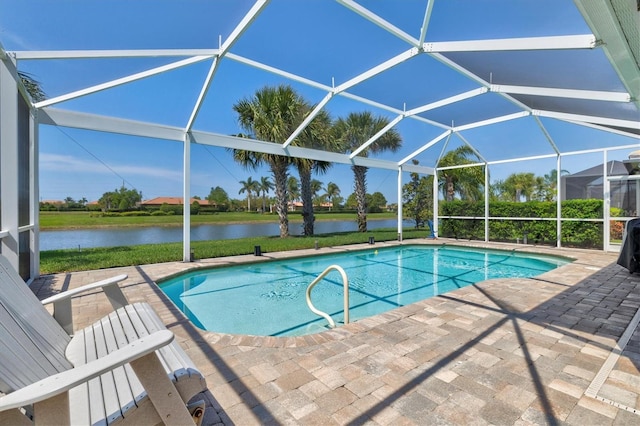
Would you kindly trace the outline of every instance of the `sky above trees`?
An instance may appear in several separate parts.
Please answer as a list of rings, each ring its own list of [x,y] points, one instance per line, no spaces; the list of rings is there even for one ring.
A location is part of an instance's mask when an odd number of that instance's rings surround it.
[[[223,41],[254,2],[243,0],[199,1],[156,1],[153,8],[146,2],[115,1],[105,2],[53,2],[42,0],[0,0],[0,43],[8,50],[190,48],[218,48],[220,35]],[[353,14],[335,2],[274,0],[231,50],[236,53],[326,84],[339,84],[405,49],[406,45],[363,19],[351,20]],[[178,143],[72,129],[40,126],[40,195],[42,199],[86,198],[91,201],[122,186],[141,192],[144,199],[182,195],[182,146]],[[581,34],[590,32],[571,0],[544,0],[520,3],[509,0],[475,1],[451,0],[436,2],[427,38],[434,41]],[[61,104],[58,107],[184,127],[211,63],[204,62]],[[388,102],[400,109],[413,107],[467,90],[473,85],[461,76],[445,77],[445,67],[420,58],[354,88],[354,94]],[[20,68],[39,81],[49,98],[168,63],[176,58],[131,59],[112,60],[58,60],[46,68],[41,60],[22,63]],[[202,130],[234,135],[241,131],[232,105],[267,84],[289,83],[284,79],[231,60],[223,60],[196,124]],[[265,165],[249,173],[233,161],[231,153],[224,149],[197,145],[192,147],[191,194],[206,197],[212,187],[221,186],[234,198],[249,177],[255,180],[270,173]],[[500,159],[510,155],[534,155],[551,152],[548,143],[533,121],[516,120],[466,132],[465,137],[491,159]],[[585,149],[596,146],[638,143],[631,139],[551,120],[543,120],[549,131],[563,146]],[[394,2],[364,0],[359,2],[414,36],[420,31],[426,0],[404,0],[402,9]],[[402,157],[441,132],[404,119],[397,127],[405,144],[397,154]],[[511,173],[530,172],[540,177],[556,167],[554,158],[518,164],[510,163],[491,167],[491,181],[506,179]],[[367,176],[368,193],[381,192],[389,202],[398,202],[396,171],[370,169]],[[336,182],[345,198],[353,192],[353,173],[348,165],[334,165],[329,177],[313,176],[325,182]],[[349,99],[336,97],[325,107],[334,119],[369,109]],[[572,173],[603,163],[601,153],[565,159],[562,168]],[[320,102],[325,93],[299,83],[293,86],[312,103]],[[438,144],[419,157],[420,164],[432,166],[443,144]],[[485,112],[483,106],[469,103],[466,107],[479,118]],[[625,159],[629,151],[613,152],[608,159]],[[463,144],[457,139],[447,148],[452,151]],[[417,84],[411,83],[419,73],[427,75]],[[491,101],[492,107],[503,107],[498,101]]]

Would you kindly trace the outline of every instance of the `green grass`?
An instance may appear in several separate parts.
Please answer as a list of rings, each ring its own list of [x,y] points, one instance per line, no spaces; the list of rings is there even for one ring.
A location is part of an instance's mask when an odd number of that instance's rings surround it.
[[[79,251],[74,249],[45,251],[41,252],[40,270],[42,274],[90,270],[124,266],[159,263],[182,260],[182,243],[159,244],[83,249]],[[291,237],[283,239],[276,237],[261,237],[227,240],[203,241],[194,241],[191,245],[197,258],[208,258],[248,254],[253,253],[254,245],[260,245],[263,253],[313,248],[317,240],[319,247],[327,247],[361,243],[366,243],[369,236],[374,236],[376,241],[397,241],[397,230],[381,229],[365,233],[358,232],[326,234],[309,237]],[[419,230],[411,229],[403,231],[403,239],[424,238],[428,235],[428,231],[423,229]]]
[[[120,227],[161,226],[180,226],[184,218],[180,215],[154,216],[135,216],[101,217],[97,213],[83,212],[40,212],[40,226],[41,230],[60,229],[72,229],[106,227]],[[194,215],[190,216],[192,224],[225,224],[229,223],[278,222],[277,214],[267,214],[240,212],[226,212],[222,213]],[[356,216],[353,212],[345,213],[335,213],[315,213],[316,221],[331,220],[355,220]],[[383,213],[367,213],[368,220],[383,219],[392,219],[398,216],[393,211]],[[292,222],[302,222],[302,217],[299,212],[291,212],[288,219]]]

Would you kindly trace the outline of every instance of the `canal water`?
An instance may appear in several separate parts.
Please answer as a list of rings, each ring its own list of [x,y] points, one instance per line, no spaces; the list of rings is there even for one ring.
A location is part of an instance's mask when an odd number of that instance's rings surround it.
[[[182,228],[173,226],[169,227],[110,228],[42,231],[40,235],[40,251],[63,249],[122,246],[174,242],[182,242]],[[278,223],[251,223],[247,224],[227,224],[191,225],[191,241],[234,239],[262,236],[279,236],[279,228]],[[320,234],[357,231],[357,222],[353,221],[324,221],[315,223],[315,233]],[[368,229],[394,228],[398,225],[396,219],[368,220]],[[289,230],[291,235],[302,235],[302,223],[289,223]]]

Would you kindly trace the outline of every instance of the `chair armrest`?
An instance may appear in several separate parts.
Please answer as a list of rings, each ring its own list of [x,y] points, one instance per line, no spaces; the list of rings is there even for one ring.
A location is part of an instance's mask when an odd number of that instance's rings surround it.
[[[116,310],[128,304],[128,301],[117,283],[127,278],[126,273],[90,284],[54,295],[41,301],[43,305],[54,303],[53,317],[68,334],[72,335],[74,331],[71,301],[71,297],[81,293],[98,289],[102,289],[113,307]]]
[[[70,290],[63,292],[42,300],[41,303],[44,305],[57,302],[63,300],[70,298],[76,295],[81,293],[86,292],[97,289],[108,287],[115,285],[119,288],[117,285],[118,282],[125,280],[128,276],[126,274],[122,274],[117,276],[86,285]],[[122,306],[123,306],[129,303],[123,303]]]
[[[168,330],[161,330],[137,340],[101,358],[63,372],[48,377],[4,396],[0,397],[0,412],[40,402],[67,391],[100,375],[146,355],[172,342],[175,336]]]

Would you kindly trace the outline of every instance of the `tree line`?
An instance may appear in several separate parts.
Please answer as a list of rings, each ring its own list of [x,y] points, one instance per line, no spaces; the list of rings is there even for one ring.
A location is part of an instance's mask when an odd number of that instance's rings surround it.
[[[359,232],[367,232],[367,212],[387,204],[382,193],[368,194],[366,180],[368,167],[351,165],[354,178],[353,192],[345,201],[337,184],[329,181],[326,186],[311,176],[326,174],[333,164],[327,162],[230,148],[236,162],[248,170],[256,170],[263,165],[269,168],[271,176],[253,180],[252,176],[241,182],[240,194],[246,194],[247,211],[258,210],[265,212],[273,206],[279,218],[280,237],[289,236],[288,219],[289,203],[296,201],[302,202],[303,235],[314,235],[314,207],[326,202],[336,207],[342,204],[355,209]],[[242,132],[235,136],[282,144],[287,141],[316,108],[288,85],[262,87],[251,97],[241,99],[232,106]],[[390,123],[386,117],[374,115],[371,111],[354,112],[334,120],[326,110],[320,110],[306,127],[292,140],[291,145],[333,152],[352,153],[384,129]],[[492,200],[527,201],[532,200],[554,200],[556,195],[557,170],[552,170],[548,175],[536,176],[532,173],[515,173],[492,184],[488,190]],[[484,167],[442,169],[438,174],[438,188],[445,201],[461,200],[476,201],[484,197]],[[410,181],[402,187],[405,216],[413,219],[418,227],[433,216],[433,177],[410,173]],[[142,199],[141,192],[123,187],[106,193],[98,200],[101,209],[126,211],[138,205]],[[363,156],[388,151],[395,152],[402,146],[402,137],[392,127],[357,154]],[[437,168],[476,163],[480,160],[469,146],[463,145],[441,156]],[[211,189],[206,199],[217,205],[231,208],[234,202],[220,186]],[[77,202],[68,196],[65,204],[76,207],[86,206],[86,198]],[[296,168],[299,179],[290,175],[291,168]],[[261,207],[251,206],[253,200],[261,202]],[[274,191],[274,198],[268,198],[269,191]]]
[[[558,170],[554,169],[542,176],[537,176],[531,172],[523,172],[513,173],[504,179],[494,181],[489,186],[489,201],[498,201],[524,202],[533,201],[556,201]],[[438,171],[438,188],[445,202],[451,202],[458,200],[474,203],[484,199],[484,166],[473,166],[472,167],[447,169]],[[413,220],[416,227],[424,226],[426,221],[433,218],[433,176],[420,176],[416,173],[411,173],[409,182],[403,186],[404,216]],[[480,160],[473,150],[467,145],[463,145],[443,155],[436,166],[445,167],[476,163]],[[567,170],[561,170],[561,175],[569,174]]]
[[[127,189],[124,185],[113,191],[105,192],[98,201],[96,208],[105,211],[127,211],[137,209],[142,199],[142,193],[135,189]],[[71,197],[66,197],[62,202],[62,204],[49,202],[40,202],[40,210],[85,210],[89,208],[88,201],[85,197],[79,200],[75,200]]]
[[[324,210],[355,209],[358,205],[354,192],[345,199],[341,195],[341,190],[336,183],[330,182],[325,185],[322,181],[313,178],[310,183],[311,198],[314,209],[319,207]],[[275,197],[268,196],[274,188],[274,184],[269,177],[264,176],[257,180],[250,176],[245,180],[239,181],[241,188],[238,193],[246,195],[245,203],[247,211],[272,212],[272,208],[276,203]],[[217,186],[211,189],[206,199],[215,206],[218,211],[227,211],[235,208],[237,210],[239,200],[233,200],[223,188]],[[287,180],[287,192],[289,209],[294,211],[294,203],[302,201],[302,196],[300,182],[295,176],[289,176]],[[381,192],[376,192],[372,194],[366,193],[366,200],[367,212],[379,212],[387,207],[387,200]]]
[[[279,218],[280,237],[289,236],[288,219],[288,204],[292,195],[302,202],[303,235],[314,235],[314,187],[318,195],[317,181],[312,178],[312,174],[325,174],[333,164],[328,162],[297,158],[231,148],[234,160],[248,170],[254,170],[265,164],[270,170],[272,180],[261,178],[260,182],[243,181],[241,191],[247,193],[247,208],[250,209],[251,194],[262,194],[264,211],[266,207],[266,193],[273,188],[275,192],[274,205]],[[256,91],[253,96],[241,99],[233,105],[239,125],[243,132],[236,136],[283,144],[313,111],[315,107],[288,85],[266,86]],[[389,120],[368,111],[354,112],[334,120],[327,111],[321,110],[290,145],[335,152],[349,153],[360,147],[389,124]],[[368,195],[366,189],[367,167],[354,165],[350,167],[354,174],[354,194],[347,200],[347,204],[355,200],[355,205],[358,228],[362,233],[367,231],[367,203],[381,203],[384,196],[379,193]],[[125,209],[137,197],[140,202],[141,194],[135,190],[127,190],[124,186],[119,190],[105,193],[98,203],[106,209]],[[363,156],[384,151],[397,151],[403,141],[396,129],[391,129],[358,154]],[[335,203],[341,202],[340,188],[330,181],[322,194]],[[224,196],[222,188],[212,188],[209,198],[213,201]],[[289,173],[291,167],[298,169],[299,185],[294,185]],[[133,192],[137,196],[133,197],[126,196]]]
[[[240,181],[242,186],[238,194],[246,194],[246,198],[242,200],[230,197],[226,190],[219,186],[212,187],[209,193],[204,199],[209,202],[209,206],[203,210],[212,212],[247,211],[271,213],[271,206],[275,205],[275,197],[269,197],[270,192],[273,188],[273,184],[268,177],[261,177],[259,181],[249,177],[244,181]],[[60,201],[40,201],[40,211],[75,211],[98,210],[105,212],[127,212],[141,209],[142,193],[134,189],[128,189],[124,186],[116,190],[105,192],[96,203],[89,203],[86,197],[77,200],[69,196]],[[337,183],[329,182],[325,187],[323,182],[313,179],[311,183],[312,199],[315,207],[330,211],[345,210],[356,210],[356,199],[355,194],[349,195],[346,200],[340,195],[341,191]],[[388,206],[385,196],[379,191],[372,194],[366,193],[367,211],[374,213],[396,208],[395,203]],[[289,202],[292,204],[301,200],[299,182],[294,176],[290,176],[287,183],[288,188]],[[194,195],[195,200],[191,207],[191,214],[197,214],[200,210],[200,196]],[[182,214],[182,206],[167,206],[161,206],[161,210],[171,211]],[[154,210],[157,208],[146,206],[146,210]]]

